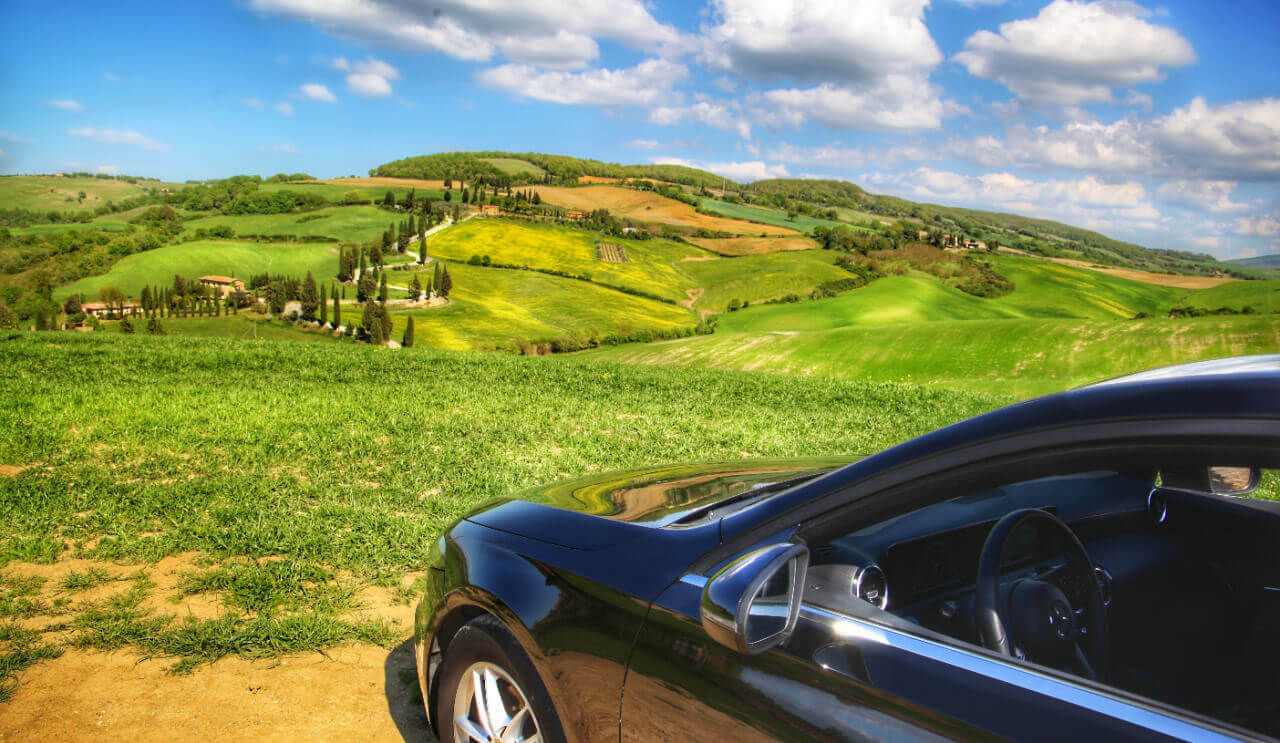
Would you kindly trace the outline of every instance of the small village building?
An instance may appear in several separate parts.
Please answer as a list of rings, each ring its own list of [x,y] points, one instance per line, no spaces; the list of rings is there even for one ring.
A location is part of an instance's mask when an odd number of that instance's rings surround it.
[[[566,212],[565,218],[576,221],[582,221],[587,217],[584,211],[571,209]]]
[[[498,216],[500,213],[500,207],[495,204],[483,204],[481,207],[481,212],[482,216]]]
[[[200,285],[212,287],[218,297],[224,296],[228,293],[235,291],[244,291],[244,282],[238,278],[215,275],[201,276],[200,281]]]

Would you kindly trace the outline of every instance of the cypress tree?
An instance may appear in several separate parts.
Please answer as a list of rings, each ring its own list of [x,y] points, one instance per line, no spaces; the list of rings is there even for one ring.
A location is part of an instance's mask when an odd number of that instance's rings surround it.
[[[379,302],[384,304],[387,300],[387,286],[386,273],[382,271],[381,275],[379,289]]]
[[[407,320],[402,343],[402,347],[409,348],[414,346],[414,334],[415,324],[414,319],[411,315]]]
[[[301,312],[302,318],[309,321],[315,319],[315,315],[320,303],[319,295],[314,277],[309,270],[302,286],[300,298]]]
[[[359,275],[363,276],[367,268],[366,255],[363,249],[360,252]]]
[[[440,295],[447,297],[453,286],[452,280],[447,268],[444,268],[440,286]]]
[[[334,329],[341,327],[341,313],[339,299],[336,291],[333,298],[334,318],[333,323]]]
[[[393,327],[391,318],[389,312],[385,307],[381,305],[377,307],[377,321],[380,325],[384,340],[389,341],[392,339],[392,331]]]
[[[434,269],[432,285],[439,294],[439,289],[442,285],[442,272],[443,266],[441,262],[437,261]]]
[[[385,339],[381,323],[375,320],[369,329],[370,335],[370,343],[380,346],[384,345]]]
[[[319,303],[320,309],[320,322],[322,328],[328,324],[328,306],[327,302],[322,301]]]

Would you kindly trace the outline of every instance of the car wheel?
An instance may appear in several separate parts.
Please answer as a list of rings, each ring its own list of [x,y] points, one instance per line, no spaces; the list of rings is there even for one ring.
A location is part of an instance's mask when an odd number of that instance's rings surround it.
[[[481,617],[463,626],[449,643],[440,671],[440,679],[435,706],[439,743],[564,743],[562,729],[545,687],[527,656],[507,630],[492,617]]]

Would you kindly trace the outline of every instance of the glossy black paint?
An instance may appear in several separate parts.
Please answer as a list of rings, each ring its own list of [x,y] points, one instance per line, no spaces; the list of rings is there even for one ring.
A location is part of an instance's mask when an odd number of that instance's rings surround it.
[[[1094,436],[1104,442],[1128,425],[1152,431],[1152,439],[1190,437],[1197,428],[1215,431],[1226,444],[1238,427],[1242,437],[1280,431],[1280,357],[1269,357],[1252,368],[1123,380],[1033,400],[963,422],[847,465],[836,459],[653,468],[584,479],[488,504],[450,527],[430,567],[427,594],[417,609],[415,635],[425,699],[432,699],[431,653],[446,652],[451,633],[480,611],[497,617],[525,648],[553,698],[569,740],[731,739],[758,740],[989,739],[996,736],[1029,739],[1161,739],[1140,724],[1092,712],[1023,685],[1016,674],[992,678],[878,641],[832,636],[833,624],[807,616],[785,647],[754,656],[739,655],[707,639],[698,622],[699,584],[680,580],[696,566],[702,574],[753,545],[791,538],[795,526],[821,509],[842,508],[879,494],[898,473],[928,473],[1001,452]]]

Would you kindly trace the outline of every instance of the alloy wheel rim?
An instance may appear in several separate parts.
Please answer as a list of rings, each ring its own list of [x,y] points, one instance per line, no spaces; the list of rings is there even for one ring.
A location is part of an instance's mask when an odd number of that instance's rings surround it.
[[[539,725],[524,692],[510,675],[498,665],[484,661],[474,663],[464,671],[455,694],[453,719],[455,743],[541,743],[542,739]]]

